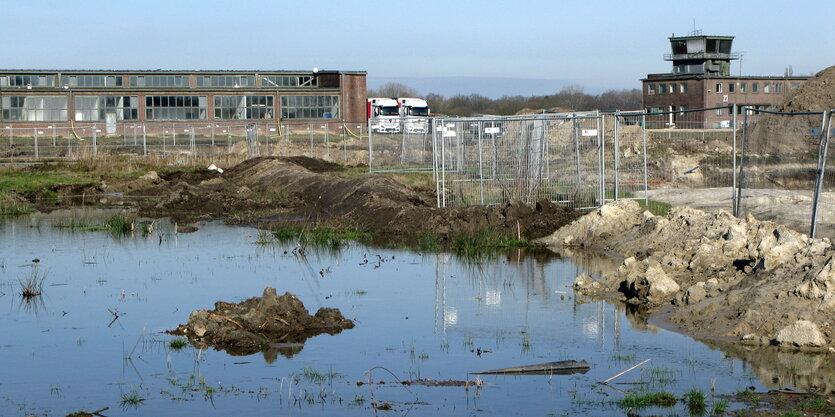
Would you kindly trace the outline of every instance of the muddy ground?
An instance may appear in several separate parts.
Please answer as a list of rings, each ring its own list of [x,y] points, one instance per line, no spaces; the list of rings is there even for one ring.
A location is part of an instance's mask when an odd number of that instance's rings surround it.
[[[154,217],[169,217],[179,222],[220,219],[235,223],[255,224],[265,227],[275,224],[310,222],[352,227],[372,233],[373,243],[413,245],[422,235],[431,234],[439,238],[441,243],[453,235],[492,229],[509,236],[533,239],[546,236],[581,215],[544,199],[532,207],[517,201],[509,201],[498,207],[437,208],[434,190],[410,187],[387,176],[355,172],[347,175],[341,165],[306,157],[263,157],[244,161],[220,173],[212,170],[176,171],[160,175],[153,170],[139,177],[107,177],[97,184],[54,186],[51,190],[57,194],[59,204],[32,196],[25,196],[41,210],[52,210],[66,205],[95,204],[107,206],[135,206],[141,216]]]
[[[700,338],[716,338],[754,345],[777,345],[789,349],[826,350],[835,342],[835,322],[831,319],[835,308],[835,250],[828,239],[813,239],[772,222],[736,218],[726,212],[709,213],[686,207],[673,208],[667,216],[656,216],[644,211],[633,201],[618,201],[604,206],[540,241],[552,247],[584,248],[616,254],[623,257],[618,267],[597,277],[581,275],[574,284],[579,294],[614,298],[626,301],[649,314],[661,313],[679,328]]]
[[[261,297],[253,297],[237,304],[221,301],[215,302],[215,310],[196,310],[191,312],[187,323],[168,333],[187,337],[194,344],[200,346],[212,346],[226,351],[233,355],[248,355],[261,351],[270,364],[280,354],[290,357],[298,353],[308,338],[324,333],[333,335],[355,326],[351,320],[344,318],[338,309],[321,307],[314,315],[310,315],[302,302],[295,295],[288,293],[278,296],[274,288],[267,287]]]

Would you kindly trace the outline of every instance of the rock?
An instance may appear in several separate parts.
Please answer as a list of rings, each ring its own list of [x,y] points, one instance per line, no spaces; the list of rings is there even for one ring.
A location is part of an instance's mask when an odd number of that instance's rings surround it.
[[[676,293],[680,290],[680,287],[673,279],[669,278],[660,266],[655,265],[648,268],[646,272],[645,278],[649,297],[659,298],[663,298]]]
[[[692,286],[687,289],[684,298],[684,302],[689,305],[690,304],[695,304],[703,300],[708,296],[705,290],[705,285],[702,281]]]
[[[586,288],[590,285],[592,281],[592,277],[587,273],[582,273],[575,278],[574,285],[575,290]]]
[[[777,343],[781,346],[796,347],[821,347],[826,345],[826,340],[823,334],[821,333],[816,324],[806,320],[799,320],[794,323],[781,329],[778,333],[776,339]]]
[[[156,184],[162,181],[157,172],[152,170],[141,176],[138,178],[141,180],[149,181]]]

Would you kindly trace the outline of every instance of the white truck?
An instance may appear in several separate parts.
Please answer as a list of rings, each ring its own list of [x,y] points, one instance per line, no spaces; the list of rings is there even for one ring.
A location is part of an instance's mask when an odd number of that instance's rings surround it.
[[[371,132],[386,133],[398,133],[401,131],[400,112],[398,101],[392,98],[367,98],[367,116],[370,124],[369,128]]]
[[[400,110],[400,115],[404,120],[404,132],[412,134],[424,134],[429,132],[429,123],[428,123],[430,111],[428,104],[425,100],[418,98],[398,98],[397,100]]]

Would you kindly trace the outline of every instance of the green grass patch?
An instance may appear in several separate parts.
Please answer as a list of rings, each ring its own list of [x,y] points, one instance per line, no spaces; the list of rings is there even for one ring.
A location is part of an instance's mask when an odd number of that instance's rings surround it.
[[[450,249],[456,254],[464,259],[473,260],[478,260],[490,257],[497,252],[510,249],[532,249],[538,247],[530,241],[512,238],[496,231],[488,229],[483,229],[475,232],[450,235],[449,241]]]
[[[0,215],[5,216],[14,216],[32,213],[35,211],[28,206],[28,205],[14,201],[10,199],[6,199],[0,195]]]
[[[435,233],[427,232],[418,236],[417,245],[417,250],[424,252],[441,252],[440,236]]]
[[[136,230],[137,226],[137,216],[127,213],[116,213],[107,218],[104,225],[109,231],[115,235],[119,235],[128,234]]]
[[[636,201],[638,202],[642,209],[650,211],[652,214],[660,216],[666,216],[670,211],[672,207],[670,204],[663,202],[653,200],[649,200],[645,202],[642,198]]]
[[[169,347],[173,350],[180,350],[184,348],[187,344],[187,343],[186,339],[182,338],[175,338],[169,342]]]
[[[4,170],[0,176],[0,193],[7,191],[14,191],[20,193],[42,194],[46,190],[59,185],[75,185],[92,184],[97,182],[97,178],[90,174],[75,172],[62,172],[15,170]]]
[[[685,394],[685,400],[689,409],[691,412],[691,414],[700,414],[706,409],[705,396],[704,392],[698,389],[694,388]]]
[[[336,227],[323,225],[319,225],[308,228],[306,225],[292,224],[277,225],[271,229],[272,237],[275,243],[288,243],[295,242],[305,246],[339,248],[351,242],[368,243],[372,237],[370,233],[351,227]],[[261,236],[259,232],[259,240],[266,240],[267,236]]]
[[[139,395],[139,393],[135,390],[133,390],[129,393],[120,393],[120,405],[125,406],[136,407],[146,400]]]
[[[723,415],[727,408],[728,404],[728,400],[726,399],[720,399],[716,401],[715,401],[712,408],[711,415],[716,416],[718,416]]]
[[[624,408],[642,408],[651,406],[672,407],[677,403],[676,397],[670,392],[661,391],[661,392],[631,395],[627,395],[622,400],[617,401],[617,405]]]

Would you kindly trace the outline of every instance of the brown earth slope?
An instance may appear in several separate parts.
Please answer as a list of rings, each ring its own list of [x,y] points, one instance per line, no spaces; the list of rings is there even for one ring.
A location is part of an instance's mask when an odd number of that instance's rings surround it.
[[[296,222],[301,221],[333,221],[367,230],[381,242],[408,242],[425,233],[432,233],[442,237],[455,233],[464,233],[491,228],[509,235],[533,238],[545,236],[579,216],[574,211],[543,200],[531,208],[519,202],[511,201],[500,207],[472,207],[452,209],[435,208],[435,199],[427,193],[417,191],[385,176],[365,175],[358,178],[343,178],[326,172],[337,168],[324,165],[308,158],[263,157],[245,161],[220,174],[213,171],[187,173],[160,179],[149,187],[132,190],[132,194],[159,197],[141,206],[140,214],[152,217],[169,216],[177,217],[230,218],[246,221]]]

